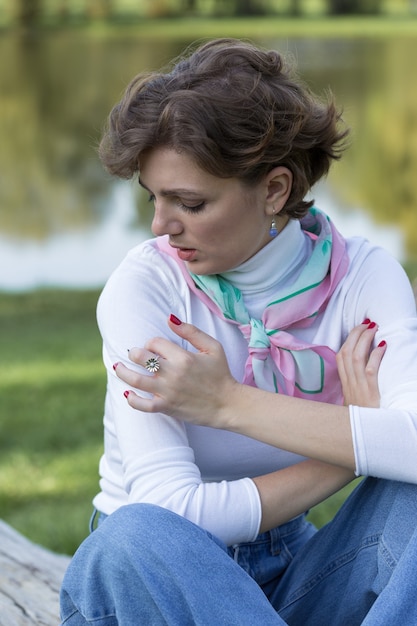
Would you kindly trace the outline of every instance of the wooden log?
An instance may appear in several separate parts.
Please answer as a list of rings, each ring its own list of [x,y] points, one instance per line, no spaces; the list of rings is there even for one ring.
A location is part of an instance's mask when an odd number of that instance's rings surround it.
[[[59,622],[59,591],[64,573],[70,560],[68,556],[56,554],[30,541],[0,520],[0,626],[57,626]]]

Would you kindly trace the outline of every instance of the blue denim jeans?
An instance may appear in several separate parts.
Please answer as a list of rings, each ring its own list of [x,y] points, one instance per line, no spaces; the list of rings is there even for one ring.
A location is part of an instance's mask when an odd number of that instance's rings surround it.
[[[417,624],[417,578],[415,574],[417,554],[417,486],[369,478],[357,487],[332,521],[317,532],[299,518],[259,537],[255,542],[227,548],[215,537],[176,514],[152,505],[136,504],[123,507],[110,516],[83,542],[69,566],[61,589],[61,620],[67,626],[93,625],[98,626],[266,626],[287,624],[293,626],[411,626]]]
[[[94,509],[89,522],[89,529],[90,533],[94,531],[96,527],[98,527],[108,516],[94,508]]]

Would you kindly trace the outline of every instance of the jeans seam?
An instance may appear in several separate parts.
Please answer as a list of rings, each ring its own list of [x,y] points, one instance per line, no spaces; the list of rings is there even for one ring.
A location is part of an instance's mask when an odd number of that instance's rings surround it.
[[[382,538],[381,543],[381,556],[384,560],[385,564],[393,571],[397,565],[398,563],[397,559],[393,556],[391,552]]]
[[[75,614],[79,613],[77,609],[75,609],[71,614],[65,617],[66,618],[62,620],[60,624],[63,626],[66,622],[67,624],[68,620],[72,618]]]
[[[79,610],[76,608],[71,614],[67,616],[60,622],[60,626],[64,626],[70,619],[76,615],[82,615],[82,616],[86,623],[91,624],[111,618],[112,619],[117,619],[116,613],[107,613],[106,615],[90,618],[88,618],[81,614]]]
[[[303,596],[309,593],[310,591],[338,569],[350,562],[363,550],[378,544],[380,542],[381,532],[368,537],[357,547],[342,555],[340,555],[332,561],[321,571],[317,573],[309,580],[291,594],[280,607],[280,611],[286,608],[293,603],[297,601]]]

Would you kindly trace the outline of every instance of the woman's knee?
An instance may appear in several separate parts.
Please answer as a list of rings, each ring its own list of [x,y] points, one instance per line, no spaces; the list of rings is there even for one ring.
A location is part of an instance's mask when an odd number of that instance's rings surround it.
[[[226,551],[226,546],[215,536],[183,517],[167,509],[152,504],[138,503],[121,507],[103,521],[92,535],[109,550],[108,542],[116,546],[119,552],[126,550],[129,554],[133,548],[137,553],[143,550],[155,553],[169,544],[173,552],[177,548],[182,551],[184,544],[199,544],[207,542],[216,544]]]
[[[150,504],[139,504],[124,505],[105,519],[92,534],[88,536],[75,554],[69,569],[76,580],[79,571],[94,578],[105,578],[110,575],[118,577],[121,572],[131,571],[139,574],[142,570],[153,569],[156,562],[161,569],[168,568],[184,558],[186,552],[191,559],[193,552],[197,558],[213,549],[226,551],[226,546],[214,536],[182,517],[166,509]]]
[[[105,519],[99,526],[96,532],[105,536],[109,534],[113,537],[117,537],[120,542],[143,539],[151,541],[160,538],[165,534],[173,533],[173,530],[181,528],[181,530],[190,523],[180,516],[162,507],[156,505],[145,503],[134,503],[119,508]]]

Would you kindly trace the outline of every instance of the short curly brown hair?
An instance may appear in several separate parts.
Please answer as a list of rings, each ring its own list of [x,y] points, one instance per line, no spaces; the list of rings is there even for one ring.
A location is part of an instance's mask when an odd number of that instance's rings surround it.
[[[293,218],[302,218],[313,202],[304,200],[305,195],[318,180],[327,174],[332,160],[340,158],[348,132],[330,94],[322,101],[303,84],[278,52],[262,50],[252,44],[237,39],[219,39],[204,44],[164,72],[140,74],[130,82],[122,99],[112,110],[99,149],[100,158],[108,172],[123,178],[130,178],[140,170],[140,156],[145,150],[165,146],[186,153],[203,169],[216,176],[224,178],[235,177],[248,184],[257,182],[275,166],[286,166],[293,174],[292,190],[283,212]]]

